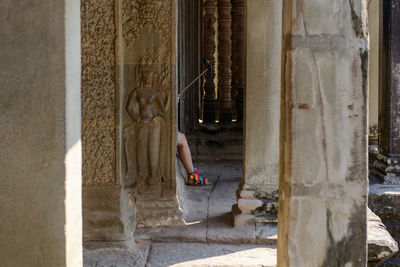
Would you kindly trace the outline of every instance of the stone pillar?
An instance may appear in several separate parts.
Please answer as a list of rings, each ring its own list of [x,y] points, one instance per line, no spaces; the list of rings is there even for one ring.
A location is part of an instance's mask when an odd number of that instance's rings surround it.
[[[118,103],[119,135],[121,139],[119,157],[121,183],[126,189],[130,199],[136,203],[136,219],[137,227],[147,227],[180,223],[180,214],[176,197],[176,176],[175,172],[176,148],[176,19],[176,0],[151,1],[129,0],[118,0],[118,14],[120,23],[118,31],[118,39],[119,55],[117,61],[119,76],[119,99]]]
[[[237,114],[237,122],[242,123],[243,119],[243,105],[245,85],[245,52],[244,13],[245,13],[244,0],[239,0],[235,1],[232,1],[232,94],[235,98]]]
[[[118,246],[131,246],[133,237],[135,208],[134,203],[129,197],[120,179],[117,163],[117,151],[118,143],[116,110],[117,106],[116,59],[116,33],[115,0],[103,0],[99,1],[81,0],[82,60],[82,88],[81,92],[82,104],[83,186],[83,238],[86,245],[96,245],[102,242],[113,242],[111,244]]]
[[[368,73],[368,54],[366,1],[360,0],[346,2],[339,6],[335,1],[315,0],[316,1],[285,0],[283,14],[282,107],[281,117],[279,206],[278,215],[278,266],[366,266],[367,261],[366,232],[366,209],[368,184],[367,175],[367,111]]]
[[[378,122],[378,108],[379,96],[378,94],[379,88],[379,30],[380,4],[381,0],[369,0],[368,3],[368,23],[370,44],[370,48],[369,79],[369,118],[369,128],[373,127],[374,129],[377,128]]]
[[[220,108],[220,117],[219,119],[222,124],[227,124],[231,123],[232,119],[232,104],[231,89],[232,91],[231,82],[232,77],[231,68],[231,54],[232,50],[231,43],[231,5],[230,0],[218,0],[218,83],[219,97],[218,97]]]
[[[368,108],[368,131],[369,169],[372,170],[378,154],[378,121],[379,99],[379,49],[381,40],[380,35],[380,16],[381,16],[380,12],[381,0],[372,0],[368,2],[368,24],[370,45],[369,62],[369,82],[368,99],[369,103]],[[369,176],[370,180],[375,181],[373,171],[369,171]]]
[[[205,73],[205,79],[203,87],[204,94],[203,97],[203,121],[206,123],[214,123],[216,118],[216,92],[215,81],[216,73],[215,74],[216,59],[216,4],[215,0],[205,0],[203,4],[204,11],[203,22],[203,33],[204,39],[203,43],[204,51],[204,55],[210,62],[213,67],[213,71]]]
[[[282,16],[282,1],[251,0],[246,2],[246,41],[247,47],[246,52],[246,73],[245,112],[246,116],[244,122],[244,160],[243,164],[244,176],[239,191],[238,212],[235,216],[235,226],[250,222],[277,222],[277,201],[279,162],[279,132],[280,110],[280,80],[281,48]]]
[[[379,111],[378,134],[378,153],[371,169],[372,175],[380,179],[386,183],[400,184],[400,123],[399,119],[400,115],[400,82],[399,78],[400,72],[400,15],[400,4],[396,1],[382,1],[382,19],[381,38],[382,38],[380,50],[379,78],[380,82],[379,87]]]
[[[34,2],[5,0],[0,3],[0,85],[0,163],[1,175],[0,198],[0,261],[2,266],[82,266],[82,230],[81,166],[80,65],[80,10],[79,1],[47,0]]]

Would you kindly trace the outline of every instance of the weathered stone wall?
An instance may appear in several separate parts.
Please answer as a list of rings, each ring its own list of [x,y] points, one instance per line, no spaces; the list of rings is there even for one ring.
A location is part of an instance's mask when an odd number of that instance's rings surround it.
[[[283,7],[283,70],[282,89],[280,182],[278,222],[278,266],[366,266],[366,225],[367,167],[366,156],[368,69],[367,14],[365,0],[338,1],[311,0],[285,0]]]
[[[80,121],[80,34],[79,1],[48,0],[36,1],[17,1],[5,0],[0,2],[0,168],[1,172],[0,201],[0,266],[82,266],[81,162]]]
[[[166,0],[159,1],[119,0],[117,13],[119,19],[118,40],[118,56],[117,61],[119,74],[118,81],[119,98],[118,103],[119,134],[121,142],[119,146],[120,151],[118,161],[120,166],[122,183],[127,189],[132,199],[136,201],[136,218],[139,227],[160,224],[168,224],[177,219],[175,163],[176,141],[176,17],[176,1]],[[151,84],[148,89],[145,84]]]
[[[83,185],[119,185],[116,169],[116,83],[115,70],[115,43],[116,37],[115,12],[115,1],[111,0],[103,0],[99,1],[87,0],[82,0],[81,5],[82,52],[82,134],[83,156]]]
[[[82,60],[82,131],[83,161],[83,214],[84,220],[83,231],[86,244],[90,242],[104,242],[111,241],[115,244],[121,244],[129,243],[133,235],[135,210],[134,203],[129,198],[121,185],[117,160],[119,139],[117,137],[117,87],[116,64],[116,45],[117,31],[115,13],[116,8],[115,1],[105,0],[98,1],[84,0],[81,2]]]

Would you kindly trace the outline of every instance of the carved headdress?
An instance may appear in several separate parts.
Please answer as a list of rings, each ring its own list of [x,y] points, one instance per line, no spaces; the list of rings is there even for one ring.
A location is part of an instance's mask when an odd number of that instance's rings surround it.
[[[167,63],[167,59],[161,60],[161,59],[158,47],[155,47],[151,41],[149,46],[145,49],[143,51],[140,58],[137,70],[137,72],[140,76],[142,69],[152,69],[154,73],[154,85],[161,88],[159,89],[165,90],[168,85],[169,80],[170,76],[169,64]]]

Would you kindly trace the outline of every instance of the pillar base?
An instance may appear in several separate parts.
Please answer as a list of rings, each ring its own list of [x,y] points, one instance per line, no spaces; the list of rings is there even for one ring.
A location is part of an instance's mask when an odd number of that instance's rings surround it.
[[[180,225],[184,222],[182,220],[183,216],[182,212],[179,208],[179,206],[175,196],[170,192],[163,197],[159,197],[151,199],[147,197],[145,198],[136,196],[131,192],[130,194],[131,198],[136,200],[136,215],[135,220],[136,224],[136,228],[141,228],[163,226],[173,226]]]
[[[221,124],[228,124],[232,123],[232,112],[230,111],[225,111],[227,112],[222,112],[221,111],[219,120]]]
[[[390,157],[382,154],[378,152],[374,153],[369,152],[369,156],[374,159],[372,161],[372,166],[370,167],[370,171],[373,176],[381,181],[385,184],[400,184],[400,158],[394,157]]]
[[[233,217],[234,221],[234,226],[241,226],[247,224],[255,223],[262,224],[273,223],[277,223],[278,197],[278,189],[256,189],[252,190],[246,189],[242,189],[240,192],[237,204],[233,205],[232,210]]]
[[[83,186],[83,238],[85,245],[91,242],[97,244],[101,243],[106,244],[118,244],[124,246],[132,243],[133,234],[135,227],[134,217],[135,215],[135,203],[128,196],[123,188],[116,186]]]
[[[156,203],[152,202],[151,203],[141,202],[137,202],[136,209],[137,209],[136,222],[137,223],[136,227],[139,228],[151,227],[164,226],[176,226],[182,224],[182,212],[177,209],[177,204],[174,200],[169,202]]]
[[[214,101],[208,101],[204,100],[203,105],[203,122],[206,123],[215,123],[216,115],[216,102]]]

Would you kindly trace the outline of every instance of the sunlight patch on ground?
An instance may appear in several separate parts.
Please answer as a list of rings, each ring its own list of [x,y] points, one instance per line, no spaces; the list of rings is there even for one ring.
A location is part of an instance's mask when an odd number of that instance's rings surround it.
[[[268,248],[255,248],[237,252],[231,251],[228,249],[225,250],[227,254],[218,256],[209,257],[177,263],[169,266],[173,267],[192,266],[276,266],[276,250]]]

